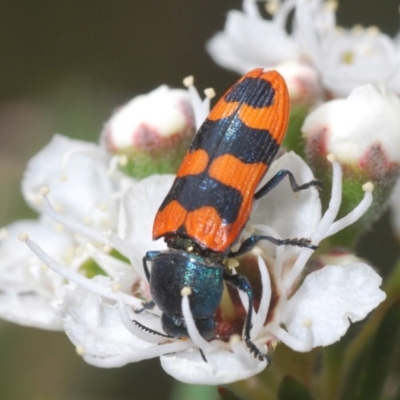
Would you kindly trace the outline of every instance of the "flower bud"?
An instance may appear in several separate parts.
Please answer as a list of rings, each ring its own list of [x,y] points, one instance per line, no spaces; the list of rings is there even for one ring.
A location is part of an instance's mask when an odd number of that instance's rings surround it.
[[[302,129],[306,142],[306,153],[317,177],[323,180],[326,185],[325,196],[329,190],[330,165],[326,159],[328,154],[332,154],[341,164],[343,169],[343,202],[341,210],[341,215],[345,214],[357,204],[363,195],[362,186],[367,181],[374,183],[374,204],[363,219],[363,224],[372,222],[380,215],[390,194],[399,171],[400,153],[400,101],[397,96],[377,89],[371,85],[365,85],[353,90],[347,99],[338,99],[327,102],[311,113],[304,122]]]
[[[308,112],[312,106],[321,100],[322,93],[322,89],[319,76],[315,69],[308,65],[300,62],[286,62],[273,67],[284,77],[289,93],[291,106],[289,124],[285,139],[284,146],[287,150],[291,150],[304,157],[304,141],[299,136],[299,132]]]
[[[303,106],[308,108],[316,103],[321,98],[322,92],[322,87],[321,87],[318,74],[316,70],[306,64],[298,62],[284,62],[286,63],[279,64],[273,67],[284,77],[289,93],[291,102],[291,106]]]
[[[141,178],[156,173],[163,173],[176,172],[182,157],[195,131],[193,113],[190,103],[188,91],[177,89],[171,89],[164,85],[145,95],[139,95],[125,105],[117,110],[105,125],[102,135],[102,140],[107,150],[112,154],[125,156],[124,161],[120,166],[123,171],[132,177]]]

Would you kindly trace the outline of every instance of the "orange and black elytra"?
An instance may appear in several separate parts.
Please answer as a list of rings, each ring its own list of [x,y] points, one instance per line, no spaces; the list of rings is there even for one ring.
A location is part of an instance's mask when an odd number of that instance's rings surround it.
[[[190,304],[193,317],[200,334],[207,340],[216,339],[214,315],[221,300],[224,280],[247,294],[249,301],[243,336],[249,351],[261,361],[268,358],[251,340],[250,335],[253,300],[252,289],[247,279],[240,274],[232,275],[224,268],[223,260],[248,252],[259,240],[267,240],[276,244],[315,248],[308,239],[289,239],[281,240],[268,236],[253,236],[245,240],[236,253],[230,250],[249,218],[254,200],[265,195],[287,176],[294,191],[306,189],[312,186],[319,188],[321,184],[317,179],[299,186],[289,170],[281,170],[256,192],[257,187],[273,160],[284,138],[288,122],[290,99],[284,79],[277,71],[265,71],[261,68],[248,72],[226,92],[213,108],[195,136],[183,160],[171,189],[158,210],[153,227],[153,239],[164,238],[168,246],[168,251],[148,251],[143,260],[144,269],[150,284],[153,301],[146,303],[141,311],[152,308],[156,303],[162,312],[162,324],[165,334],[156,332],[135,321],[137,325],[150,332],[170,338],[189,337],[181,307],[181,291],[183,287],[191,287]],[[151,262],[151,272],[148,267],[147,262]]]

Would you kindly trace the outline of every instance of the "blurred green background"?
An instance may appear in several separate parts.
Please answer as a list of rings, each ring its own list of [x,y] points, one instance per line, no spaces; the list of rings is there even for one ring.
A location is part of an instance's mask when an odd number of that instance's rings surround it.
[[[170,0],[63,0],[56,1],[44,0],[0,0],[0,226],[6,225],[14,220],[34,216],[24,203],[19,190],[19,183],[27,161],[50,140],[55,131],[71,137],[95,140],[113,109],[138,94],[145,93],[164,83],[174,87],[182,87],[181,80],[192,73],[199,90],[212,85],[219,96],[238,76],[223,70],[215,65],[205,51],[204,44],[216,31],[222,29],[227,11],[232,8],[240,8],[242,2],[231,0],[206,1]],[[213,398],[214,390],[189,394],[184,386],[178,387],[161,369],[157,359],[112,370],[98,369],[87,365],[75,354],[74,347],[63,334],[21,327],[0,321],[0,400],[17,399],[38,400],[57,399],[136,399],[182,399]],[[339,23],[349,27],[357,23],[379,26],[383,31],[393,35],[399,28],[397,11],[399,2],[393,0],[345,0],[340,3],[338,14]],[[360,251],[378,265],[382,264],[381,254],[387,253],[388,260],[394,260],[398,250],[394,243],[378,241],[381,233],[373,232],[364,239]],[[388,216],[377,228],[388,233]]]

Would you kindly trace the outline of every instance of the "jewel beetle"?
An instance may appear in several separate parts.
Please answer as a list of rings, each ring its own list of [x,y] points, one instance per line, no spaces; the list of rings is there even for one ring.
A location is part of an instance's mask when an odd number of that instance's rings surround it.
[[[231,250],[249,218],[254,200],[264,196],[287,176],[294,192],[313,187],[320,188],[320,181],[314,180],[299,186],[289,170],[281,170],[261,188],[257,187],[277,153],[285,135],[288,122],[290,100],[284,78],[276,71],[265,71],[261,68],[249,72],[233,85],[216,104],[196,134],[184,158],[171,188],[156,214],[153,229],[153,240],[163,237],[169,249],[165,251],[148,251],[143,259],[143,265],[150,287],[153,301],[145,304],[143,309],[150,309],[156,304],[162,312],[162,326],[166,337],[180,338],[189,337],[181,307],[182,301],[181,290],[185,287],[191,288],[190,307],[197,328],[202,337],[207,340],[215,339],[215,327],[214,316],[221,300],[224,281],[247,294],[249,304],[243,330],[243,338],[250,352],[262,361],[266,357],[251,340],[250,335],[253,304],[253,291],[247,278],[239,274],[230,274],[223,263],[225,259],[246,253],[261,240],[267,240],[278,245],[293,245],[315,249],[308,238],[280,240],[269,236],[255,235],[243,241],[237,251]],[[137,325],[148,331],[155,332],[135,321]]]

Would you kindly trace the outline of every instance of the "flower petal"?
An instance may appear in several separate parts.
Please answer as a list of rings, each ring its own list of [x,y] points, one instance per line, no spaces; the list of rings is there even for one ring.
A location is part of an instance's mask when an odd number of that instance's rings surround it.
[[[113,205],[111,197],[114,189],[112,181],[107,173],[108,165],[108,156],[95,144],[69,139],[60,135],[55,135],[50,143],[30,160],[22,182],[22,191],[25,199],[32,208],[40,211],[40,200],[38,194],[41,187],[48,186],[51,190],[50,197],[53,203],[70,217],[89,222],[95,221],[98,226],[104,229],[110,229]]]
[[[330,265],[308,275],[301,286],[289,301],[282,320],[290,334],[301,340],[305,340],[307,336],[307,331],[311,330],[313,336],[314,346],[325,346],[333,343],[340,339],[346,332],[351,322],[362,320],[372,310],[385,299],[386,295],[379,287],[382,281],[378,274],[370,267],[363,263],[355,263],[345,266],[336,266]]]
[[[272,228],[279,233],[282,238],[307,237],[311,236],[315,230],[317,225],[321,218],[321,206],[317,189],[311,188],[297,192],[293,192],[287,177],[268,194],[255,202],[255,207],[250,220],[250,224],[258,226],[263,224]],[[278,159],[272,164],[260,186],[267,182],[280,170],[288,170],[292,172],[299,185],[311,181],[314,177],[310,169],[302,159],[294,153],[291,152]],[[285,258],[289,257],[299,249],[294,248],[288,250],[285,254]]]
[[[153,175],[132,185],[130,189],[124,194],[121,203],[118,228],[118,233],[121,238],[128,243],[132,244],[132,253],[131,260],[134,266],[141,269],[142,259],[146,252],[150,250],[163,250],[167,248],[164,240],[153,241],[152,236],[153,222],[157,211],[172,185],[174,179],[174,175]]]
[[[69,284],[65,289],[64,299],[60,307],[64,322],[64,329],[71,341],[82,349],[84,353],[90,356],[101,357],[114,357],[132,352],[138,349],[144,349],[153,346],[153,344],[142,341],[131,334],[122,323],[118,310],[117,304],[113,301],[108,301],[74,284]],[[141,321],[152,329],[157,329],[157,326],[150,324],[151,320],[156,321],[160,319],[147,314],[141,318],[147,318],[146,322]],[[105,286],[110,286],[111,282],[109,278],[99,276],[94,279],[96,283]]]
[[[23,244],[17,238],[18,232],[27,232],[37,239],[51,256],[60,261],[68,259],[72,246],[72,240],[66,233],[57,231],[51,222],[44,218],[38,221],[18,221],[8,226],[5,230],[7,236],[0,242],[0,316],[5,319],[23,325],[56,330],[61,329],[61,319],[54,314],[53,304],[58,297],[63,281],[62,277],[52,272]]]
[[[235,345],[236,348],[234,352],[221,348],[205,355],[207,362],[202,359],[200,352],[196,349],[190,349],[184,352],[165,355],[161,357],[161,364],[164,370],[175,378],[183,382],[191,384],[201,384],[212,385],[227,384],[236,381],[246,379],[261,372],[267,366],[267,362],[260,362],[251,355],[241,342]]]
[[[224,31],[217,34],[208,42],[207,49],[214,61],[221,66],[242,74],[247,72],[252,69],[259,67],[271,67],[284,62],[293,61],[297,59],[299,51],[298,45],[290,37],[278,24],[248,15],[242,12],[235,10],[231,10],[227,16],[227,20]]]
[[[0,294],[0,314],[1,318],[20,325],[50,330],[54,330],[61,331],[63,326],[62,320],[55,310],[49,302],[49,300],[36,294],[26,294],[17,296],[15,293],[7,293],[5,294]]]

